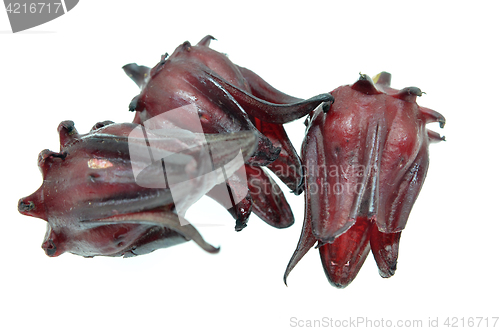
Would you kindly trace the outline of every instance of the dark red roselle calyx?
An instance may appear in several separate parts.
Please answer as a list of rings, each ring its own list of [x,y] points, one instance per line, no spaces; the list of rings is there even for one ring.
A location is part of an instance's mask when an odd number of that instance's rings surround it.
[[[330,103],[334,100],[330,94],[322,94],[307,100],[295,98],[278,91],[253,72],[232,63],[227,56],[211,49],[209,45],[213,37],[207,36],[196,45],[185,42],[176,49],[172,55],[165,54],[154,68],[129,64],[123,67],[125,71],[137,84],[141,89],[141,93],[132,100],[129,110],[136,111],[134,122],[144,124],[161,114],[169,114],[163,122],[166,126],[173,126],[197,132],[213,133],[236,132],[243,130],[252,130],[258,134],[258,147],[255,153],[247,162],[245,169],[236,173],[226,182],[207,194],[225,206],[237,221],[236,229],[240,230],[245,227],[249,216],[252,211],[269,224],[279,228],[290,226],[294,222],[291,210],[282,192],[274,181],[262,167],[266,166],[272,171],[294,192],[299,195],[302,191],[302,175],[301,162],[282,125],[308,114],[323,102]],[[225,205],[217,197],[218,193],[229,190],[247,190],[247,197],[232,206]],[[247,183],[252,183],[253,187],[248,187]]]
[[[90,257],[98,255],[113,256],[134,256],[192,240],[209,252],[218,252],[217,248],[205,242],[196,229],[183,218],[179,206],[185,208],[226,178],[218,171],[222,166],[229,175],[241,167],[244,161],[239,164],[233,162],[240,152],[245,160],[255,151],[257,138],[253,132],[245,131],[230,134],[198,135],[185,131],[176,131],[171,134],[157,131],[145,131],[143,126],[131,123],[117,124],[108,121],[97,123],[89,133],[80,135],[70,120],[59,124],[60,144],[60,153],[45,150],[40,153],[38,161],[43,177],[43,182],[40,188],[30,196],[20,199],[18,209],[22,214],[44,219],[49,223],[43,246],[48,256],[57,256],[65,252]]]
[[[390,87],[390,74],[383,72],[373,80],[363,74],[354,85],[342,86],[331,92],[336,102],[325,112],[318,110],[311,116],[302,148],[302,158],[305,169],[305,186],[306,206],[304,223],[300,240],[285,272],[285,279],[301,258],[317,243],[326,276],[332,285],[342,288],[348,285],[356,276],[371,249],[382,277],[390,277],[395,273],[401,232],[405,227],[410,212],[425,179],[429,163],[428,144],[444,140],[439,134],[426,128],[426,123],[439,122],[442,128],[446,119],[437,112],[417,105],[415,98],[423,93],[415,86],[397,90]]]

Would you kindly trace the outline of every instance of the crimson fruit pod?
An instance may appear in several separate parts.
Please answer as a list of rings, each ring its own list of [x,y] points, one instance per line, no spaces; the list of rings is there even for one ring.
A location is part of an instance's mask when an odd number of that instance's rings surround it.
[[[372,80],[363,74],[354,85],[342,86],[331,92],[336,102],[326,111],[317,109],[308,120],[307,132],[302,147],[302,158],[305,168],[305,218],[299,243],[289,263],[284,276],[285,283],[290,272],[311,247],[317,244],[325,273],[331,284],[341,288],[346,286],[354,279],[371,249],[382,277],[390,277],[395,273],[401,232],[405,227],[410,211],[422,187],[429,165],[429,143],[445,140],[439,134],[426,128],[426,123],[439,122],[442,128],[446,119],[437,112],[417,105],[416,98],[422,94],[420,89],[413,87],[397,90],[390,87],[390,73],[382,72]]]
[[[47,220],[47,232],[42,246],[48,256],[56,256],[68,252],[87,257],[99,255],[128,257],[148,253],[155,250],[192,240],[208,252],[215,253],[218,249],[205,242],[197,230],[178,213],[179,205],[190,204],[226,179],[219,173],[212,170],[223,167],[229,176],[243,165],[243,160],[239,165],[232,160],[240,154],[244,160],[254,153],[257,142],[257,136],[251,131],[240,131],[236,133],[204,135],[200,137],[190,132],[177,130],[173,135],[155,135],[153,131],[148,133],[147,145],[143,133],[144,127],[133,123],[115,124],[109,121],[97,123],[89,134],[79,135],[72,121],[63,121],[58,128],[60,139],[60,152],[45,150],[40,153],[38,162],[43,178],[42,186],[33,194],[19,200],[18,209],[22,214]],[[169,155],[155,162],[149,155]],[[177,185],[174,200],[172,186]]]
[[[182,128],[195,132],[215,133],[236,132],[243,130],[254,131],[258,137],[258,147],[243,170],[235,173],[228,181],[207,194],[222,204],[218,198],[219,192],[246,190],[246,197],[228,209],[236,220],[236,231],[244,228],[252,211],[270,225],[281,228],[290,226],[294,221],[292,212],[280,188],[262,167],[265,166],[272,171],[296,194],[300,194],[303,188],[301,162],[282,125],[308,114],[324,102],[330,103],[334,100],[330,94],[321,94],[307,100],[295,98],[278,91],[253,72],[232,63],[227,56],[209,48],[213,36],[206,36],[195,46],[186,41],[175,50],[172,55],[164,54],[160,62],[151,69],[134,63],[123,66],[124,70],[141,89],[140,94],[133,99],[129,109],[136,112],[134,122],[145,124],[159,115],[166,115],[162,121],[162,125]]]

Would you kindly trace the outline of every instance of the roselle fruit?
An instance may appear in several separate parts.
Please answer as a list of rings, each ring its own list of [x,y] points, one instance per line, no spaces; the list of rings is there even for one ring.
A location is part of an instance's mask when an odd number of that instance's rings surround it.
[[[123,69],[141,89],[140,94],[133,99],[130,105],[130,110],[135,112],[134,123],[146,123],[163,114],[162,125],[181,128],[196,132],[213,133],[236,132],[249,129],[258,135],[258,146],[254,154],[247,160],[245,168],[238,171],[224,183],[214,188],[208,195],[226,207],[236,220],[236,231],[244,228],[252,211],[270,225],[281,228],[290,226],[294,221],[292,212],[281,190],[263,167],[265,166],[272,171],[296,194],[301,194],[303,185],[301,162],[282,125],[308,114],[323,103],[330,103],[334,100],[330,94],[321,94],[307,100],[296,98],[278,91],[253,72],[232,63],[227,56],[211,49],[209,45],[213,37],[207,36],[196,45],[192,45],[187,41],[178,47],[170,57],[167,53],[161,57],[161,61],[151,69],[134,63],[126,65]],[[219,193],[228,191],[238,192],[245,198],[235,200],[231,206],[219,199]]]
[[[302,158],[305,170],[305,217],[302,231],[298,245],[289,263],[284,276],[285,283],[290,272],[311,247],[317,244],[325,273],[330,283],[339,288],[347,286],[356,276],[371,249],[381,276],[390,277],[395,273],[401,232],[405,227],[410,212],[422,187],[429,165],[428,144],[444,140],[439,134],[426,128],[426,123],[439,122],[442,128],[446,119],[437,112],[417,105],[416,98],[422,95],[420,88],[412,87],[397,90],[390,87],[391,74],[382,72],[372,80],[363,74],[355,84],[340,87],[331,92],[336,101],[326,112],[319,108],[309,117],[306,136],[302,146]]]
[[[221,169],[229,176],[242,166],[245,160],[254,153],[257,142],[256,134],[250,131],[222,134],[197,134],[184,130],[151,130],[147,132],[143,126],[131,123],[115,124],[109,121],[97,123],[88,134],[79,134],[71,121],[63,121],[58,128],[60,139],[60,152],[45,150],[40,153],[38,162],[43,178],[42,186],[30,196],[20,199],[18,209],[22,214],[47,220],[47,232],[42,246],[48,256],[58,256],[65,252],[90,257],[98,255],[111,256],[135,256],[192,240],[208,252],[215,253],[218,249],[204,241],[196,229],[184,219],[184,213],[180,213],[218,184],[227,180]],[[243,159],[236,163],[238,155]]]

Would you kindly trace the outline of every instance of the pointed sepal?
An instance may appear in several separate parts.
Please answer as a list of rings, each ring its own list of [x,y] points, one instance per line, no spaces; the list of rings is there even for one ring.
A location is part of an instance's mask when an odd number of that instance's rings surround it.
[[[138,65],[135,63],[129,63],[131,64],[124,65],[122,68],[125,72],[138,86],[140,88],[144,87],[146,85],[149,78],[150,71],[151,69],[150,68],[146,66]]]

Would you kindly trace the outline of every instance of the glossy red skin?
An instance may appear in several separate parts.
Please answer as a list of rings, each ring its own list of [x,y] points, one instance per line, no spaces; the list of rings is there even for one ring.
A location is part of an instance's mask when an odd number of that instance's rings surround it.
[[[290,220],[293,220],[293,215],[284,195],[277,183],[273,180],[264,167],[257,167],[246,165],[246,171],[248,186],[253,203],[253,207],[252,211],[258,216],[272,226],[278,228],[286,228],[291,225]],[[267,221],[272,219],[272,222]]]
[[[151,181],[142,181],[154,185],[147,188],[138,184],[133,172],[133,166],[152,165],[149,159],[132,158],[130,152],[144,141],[139,125],[130,123],[116,124],[109,122],[98,123],[89,134],[79,135],[71,121],[64,121],[59,126],[61,149],[59,153],[43,150],[39,156],[39,166],[43,176],[42,186],[30,196],[20,199],[18,209],[22,214],[43,219],[48,222],[47,231],[42,247],[48,256],[58,256],[65,252],[90,257],[98,255],[111,256],[132,256],[149,253],[159,248],[163,248],[192,240],[209,252],[213,253],[219,250],[208,244],[191,224],[182,224],[176,212],[170,188],[163,182],[158,186],[155,168],[145,168],[141,174],[146,180],[148,174],[152,174]],[[192,140],[175,137],[155,137],[162,140],[154,141],[150,133],[150,148],[163,149],[174,152],[182,151],[184,161],[180,162],[179,155],[171,164],[167,158],[162,161],[165,167],[171,170],[168,184],[173,184],[177,180],[183,183],[184,191],[177,191],[176,203],[206,194],[215,184],[214,179],[202,179],[201,175],[215,167],[225,166],[240,150],[246,159],[255,150],[256,138],[252,133],[242,132],[228,135],[205,136],[210,145],[211,163],[204,165],[206,151],[191,144]],[[231,174],[235,170],[226,167]]]
[[[330,93],[335,97],[335,102],[326,113],[318,109],[311,117],[302,148],[302,157],[306,170],[305,183],[306,205],[304,225],[299,243],[285,273],[285,281],[290,272],[306,252],[317,243],[325,272],[331,284],[341,288],[346,286],[355,278],[371,248],[382,277],[390,277],[395,273],[400,235],[405,226],[411,209],[423,184],[429,164],[428,144],[442,139],[439,135],[426,129],[426,123],[439,121],[444,126],[445,119],[442,115],[416,104],[416,97],[421,94],[420,90],[412,87],[400,91],[390,88],[390,74],[381,72],[376,85],[364,75],[353,85],[340,87]]]
[[[255,167],[267,165],[296,195],[302,192],[302,176],[300,160],[287,136],[282,124],[296,119],[309,113],[324,101],[332,101],[331,96],[322,95],[305,101],[285,94],[275,89],[250,70],[235,65],[224,55],[209,48],[212,37],[207,36],[194,46],[187,42],[179,46],[171,56],[163,56],[161,61],[148,72],[147,67],[131,64],[124,67],[129,76],[142,88],[141,93],[131,102],[131,109],[136,111],[134,123],[144,123],[154,117],[182,106],[194,105],[202,124],[202,128],[205,133],[233,132],[241,130],[253,130],[259,133],[259,144],[256,154],[247,163]],[[276,227],[290,226],[294,221],[292,212],[281,191],[277,189],[267,195],[254,195],[262,187],[277,187],[271,178],[247,167],[247,177],[253,184],[262,181],[255,189],[250,189],[248,198],[229,210],[237,222],[236,230],[241,230],[246,224],[253,206],[261,218],[269,224]],[[174,125],[191,130],[197,130],[185,116],[181,115],[171,120]],[[209,193],[216,201],[217,192]],[[228,189],[221,185],[216,191]],[[236,178],[236,182],[241,182],[245,177]]]

